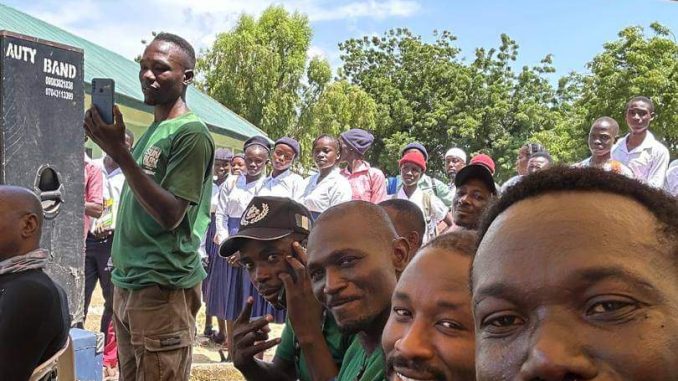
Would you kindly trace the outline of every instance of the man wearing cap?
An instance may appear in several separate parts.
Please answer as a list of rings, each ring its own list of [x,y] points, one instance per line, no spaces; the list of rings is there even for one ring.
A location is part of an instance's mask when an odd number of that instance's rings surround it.
[[[418,183],[418,187],[422,190],[432,190],[433,194],[441,200],[446,207],[451,208],[454,194],[450,191],[449,186],[445,183],[424,173],[423,173]],[[415,142],[407,145],[401,152],[401,157],[410,152],[420,152],[423,156],[426,162],[428,161],[429,157],[427,150],[421,143]],[[395,179],[395,186],[389,194],[396,194],[402,186],[402,179],[399,174]]]
[[[336,376],[345,352],[352,340],[352,335],[342,335],[331,314],[327,313],[315,298],[306,269],[306,253],[302,246],[308,237],[312,223],[311,213],[301,204],[288,198],[265,196],[257,196],[252,199],[241,220],[238,232],[223,243],[220,249],[220,255],[228,257],[239,251],[240,263],[247,272],[254,286],[267,302],[281,309],[287,308],[288,319],[280,339],[266,341],[270,315],[250,321],[253,301],[249,300],[234,325],[234,343],[231,351],[235,367],[249,380],[299,379],[303,381],[318,380],[328,380]],[[272,363],[256,359],[256,354],[278,344]]]
[[[448,176],[449,182],[449,187],[452,194],[456,193],[456,186],[454,185],[454,181],[457,173],[466,166],[467,159],[467,155],[462,149],[458,148],[450,148],[446,153],[444,157],[445,161],[445,166],[446,172]]]
[[[302,177],[291,170],[291,166],[299,155],[300,151],[300,145],[295,139],[288,137],[282,137],[275,142],[271,155],[271,158],[273,170],[270,176],[266,178],[258,195],[266,196],[287,197],[298,201],[304,193],[304,182]]]
[[[424,244],[437,235],[437,225],[443,220],[448,226],[453,225],[448,213],[448,209],[430,188],[423,190],[419,187],[420,180],[426,169],[426,163],[424,155],[420,152],[416,150],[412,150],[404,155],[399,161],[399,165],[402,182],[402,186],[394,198],[402,199],[406,199],[417,205],[422,211],[426,225],[426,232],[422,240]]]
[[[471,230],[476,230],[483,212],[491,201],[497,194],[497,188],[495,183],[489,166],[491,162],[493,168],[493,161],[488,161],[489,156],[485,155],[477,155],[468,166],[464,167],[456,176],[455,181],[456,189],[453,212],[454,224],[459,227]]]
[[[347,166],[341,170],[341,174],[348,179],[352,189],[352,199],[378,203],[386,198],[385,176],[382,171],[376,168],[372,168],[368,162],[364,160],[365,154],[372,144],[374,139],[373,134],[361,129],[353,129],[343,132],[340,136],[340,141],[342,154],[341,161],[347,163]]]

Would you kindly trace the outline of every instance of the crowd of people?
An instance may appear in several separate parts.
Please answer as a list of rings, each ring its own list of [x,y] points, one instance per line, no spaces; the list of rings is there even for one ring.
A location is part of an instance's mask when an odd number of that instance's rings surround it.
[[[188,107],[184,94],[193,77],[195,54],[191,45],[179,36],[160,32],[146,48],[140,60],[140,80],[146,103],[154,107],[155,120],[136,144],[116,106],[114,124],[103,123],[95,107],[87,111],[84,126],[87,136],[105,152],[103,160],[86,160],[86,310],[97,280],[101,285],[106,305],[100,328],[108,337],[107,366],[119,369],[119,380],[188,380],[198,309],[205,308],[204,335],[227,350],[228,358],[247,380],[519,380],[569,380],[614,379],[670,381],[678,379],[678,160],[670,164],[669,150],[649,131],[655,111],[651,98],[637,95],[628,101],[624,117],[630,131],[622,138],[617,120],[605,115],[592,123],[587,144],[592,155],[579,163],[557,163],[544,146],[529,141],[517,151],[516,176],[498,185],[493,158],[484,153],[470,155],[461,147],[451,147],[442,158],[430,157],[424,144],[412,142],[400,151],[398,176],[388,177],[365,159],[375,137],[368,131],[353,128],[336,136],[318,135],[311,148],[315,168],[307,179],[292,171],[302,152],[299,143],[290,136],[271,141],[258,135],[247,140],[239,152],[216,147],[205,125]],[[41,271],[49,255],[38,247],[42,214],[34,194],[20,188],[4,186],[0,187],[0,289],[0,361],[11,358],[22,367],[0,367],[0,380],[22,380],[63,344],[68,325],[64,292]],[[12,297],[37,287],[46,287],[34,296],[52,320],[50,333],[28,339],[15,336],[28,311],[8,319]],[[447,177],[444,182],[426,173],[431,160],[443,161]],[[269,339],[270,323],[285,324],[281,338]],[[276,346],[272,361],[264,361],[260,354]],[[50,304],[37,299],[53,293]]]

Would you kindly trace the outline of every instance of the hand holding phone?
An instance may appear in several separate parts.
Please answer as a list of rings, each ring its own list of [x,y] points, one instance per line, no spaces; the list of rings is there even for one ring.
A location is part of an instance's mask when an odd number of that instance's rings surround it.
[[[93,79],[92,84],[93,91],[92,96],[92,105],[86,112],[83,125],[86,135],[115,161],[119,162],[123,155],[131,155],[128,148],[125,144],[125,125],[122,114],[119,109],[114,103],[114,84],[112,79]]]

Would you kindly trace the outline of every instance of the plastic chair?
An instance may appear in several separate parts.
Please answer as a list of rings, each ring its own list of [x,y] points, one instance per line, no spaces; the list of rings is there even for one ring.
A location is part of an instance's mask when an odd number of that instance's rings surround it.
[[[69,336],[65,344],[57,353],[37,367],[32,374],[29,381],[46,381],[50,380],[67,381],[75,381],[75,368],[73,347]]]

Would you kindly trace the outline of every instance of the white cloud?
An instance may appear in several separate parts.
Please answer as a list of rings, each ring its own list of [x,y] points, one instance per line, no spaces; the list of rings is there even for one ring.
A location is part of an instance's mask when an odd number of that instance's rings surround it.
[[[140,54],[143,48],[140,42],[143,39],[149,39],[152,31],[167,31],[181,35],[193,43],[197,51],[207,48],[213,43],[218,33],[231,29],[235,24],[239,16],[244,13],[258,16],[269,6],[279,4],[291,11],[298,11],[307,15],[312,23],[341,20],[346,20],[348,30],[355,28],[358,19],[382,19],[390,17],[408,17],[420,11],[419,0],[350,0],[341,2],[336,0],[290,0],[274,2],[267,0],[228,1],[220,0],[149,0],[145,1],[133,0],[108,1],[86,0],[49,0],[37,2],[25,2],[17,1],[17,8],[34,16],[105,47],[131,59]],[[308,55],[320,54],[333,61],[333,54],[329,54],[316,47]]]

